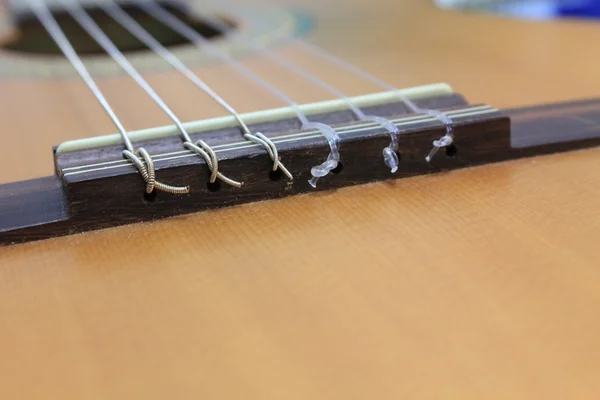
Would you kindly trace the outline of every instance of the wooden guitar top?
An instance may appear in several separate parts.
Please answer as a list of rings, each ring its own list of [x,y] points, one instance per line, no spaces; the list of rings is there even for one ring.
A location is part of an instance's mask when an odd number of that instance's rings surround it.
[[[473,398],[496,399],[597,398],[600,394],[600,322],[597,315],[600,307],[600,149],[590,149],[400,180],[346,188],[245,205],[0,249],[0,398],[176,399],[326,399]],[[472,100],[500,108],[599,96],[599,25],[589,22],[534,23],[474,14],[445,13],[425,1],[356,0],[307,2],[289,0],[277,3],[302,8],[317,19],[309,39],[400,87],[445,81]],[[0,79],[0,121],[4,139],[0,151],[0,183],[49,175],[52,170],[51,146],[69,139],[113,133],[113,127],[79,80],[40,78]],[[129,129],[168,124],[141,91],[123,75],[98,79]],[[175,73],[159,71],[146,75],[185,120],[222,115],[220,109]],[[281,104],[227,69],[211,63],[196,68],[243,111],[277,107]],[[351,95],[374,92],[374,88],[289,45],[277,50]],[[298,103],[327,100],[328,96],[256,56],[244,60],[296,96]],[[0,52],[0,64],[12,57]]]

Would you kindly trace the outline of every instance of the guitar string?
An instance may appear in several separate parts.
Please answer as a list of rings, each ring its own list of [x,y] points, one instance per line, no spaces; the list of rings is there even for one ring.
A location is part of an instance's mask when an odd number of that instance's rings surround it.
[[[227,63],[237,71],[289,105],[294,111],[301,124],[301,129],[306,130],[316,129],[326,138],[330,148],[329,155],[325,161],[311,169],[312,178],[308,181],[312,187],[316,187],[317,181],[338,167],[340,160],[340,155],[339,151],[340,139],[335,129],[326,124],[309,120],[307,116],[301,111],[297,103],[281,90],[258,75],[250,69],[223,51],[201,35],[186,23],[154,1],[142,2],[138,0],[135,4],[157,20],[184,37],[199,48],[204,48]]]
[[[90,90],[114,124],[119,132],[126,148],[121,154],[134,164],[142,176],[146,184],[146,193],[151,194],[155,189],[174,194],[184,194],[189,192],[189,187],[172,186],[164,184],[156,180],[154,163],[148,152],[142,147],[136,151],[128,136],[127,131],[88,71],[83,62],[60,27],[58,23],[43,0],[26,0],[29,7],[33,13],[43,26],[59,48]]]
[[[430,162],[440,149],[452,145],[454,141],[454,120],[445,113],[439,110],[423,108],[419,106],[402,93],[400,89],[377,77],[338,57],[315,44],[300,40],[295,41],[306,50],[366,80],[380,87],[392,92],[415,113],[424,113],[432,116],[444,123],[447,132],[444,136],[433,142],[433,148],[426,157],[426,161]]]
[[[346,103],[346,104],[357,120],[362,121],[370,121],[378,124],[387,131],[391,139],[390,145],[384,148],[382,152],[385,164],[390,168],[393,174],[398,170],[399,162],[399,158],[397,154],[399,142],[399,131],[389,119],[380,116],[372,115],[367,115],[354,101],[341,91],[314,75],[308,72],[256,41],[245,37],[232,31],[226,23],[216,17],[197,13],[196,18],[207,25],[250,48],[272,61],[295,74],[300,76],[317,86],[327,91]]]
[[[393,93],[414,113],[421,113],[431,115],[444,123],[446,130],[446,134],[433,142],[433,148],[426,157],[426,161],[430,162],[435,155],[441,148],[449,146],[454,143],[454,124],[452,119],[445,113],[439,110],[424,108],[420,107],[401,92],[398,88],[379,78],[336,56],[330,52],[312,43],[301,40],[296,40],[295,43],[301,46],[307,51],[355,75],[356,76]],[[198,15],[197,18],[220,25],[220,27],[224,32],[231,31],[227,25],[215,18],[202,15]],[[295,65],[286,60],[282,59],[288,66],[294,68],[298,74],[306,75],[303,71],[299,70]],[[254,43],[255,46],[262,47],[264,51],[278,58],[282,58],[258,43]],[[246,38],[234,33],[233,35],[242,40],[248,42]],[[219,9],[223,8],[222,2]],[[229,9],[235,10],[234,6]],[[324,85],[314,82],[323,87]],[[341,97],[348,98],[342,95]]]
[[[280,162],[277,149],[274,143],[262,133],[258,132],[254,134],[243,120],[238,112],[197,75],[189,69],[186,65],[129,15],[113,0],[107,0],[97,5],[128,31],[164,60],[170,64],[199,88],[230,113],[236,120],[243,132],[244,138],[262,146],[263,146],[273,161],[272,171],[276,171],[280,168],[283,173],[292,181],[293,177],[286,167]],[[187,136],[183,147],[199,153],[198,147],[199,143],[193,144]]]
[[[449,112],[453,119],[470,118],[497,113],[499,111],[489,106],[477,106],[460,109]],[[272,140],[275,144],[292,143],[295,145],[304,140],[314,139],[322,137],[318,131],[289,134],[276,137]],[[95,168],[91,170],[99,170],[125,166],[121,161],[107,161],[105,162],[65,168],[62,170],[66,175],[79,173],[78,171]],[[403,118],[390,120],[399,128],[403,128],[410,129],[416,125],[438,121],[437,119],[430,116],[424,116],[419,119],[411,118]],[[252,148],[255,144],[247,142],[239,142],[214,146],[215,152],[219,153]],[[194,154],[187,151],[177,151],[173,152],[163,153],[155,155],[156,162],[162,162],[177,159],[192,157]],[[374,129],[378,124],[361,124],[339,130],[339,135],[345,136],[350,134],[361,133]]]
[[[121,53],[122,58],[118,57],[118,50],[97,26],[97,30],[93,30],[94,23],[82,7],[78,5],[75,9],[69,8],[69,12],[105,49],[137,82],[173,120],[186,140],[183,147],[203,155],[209,165],[212,163],[216,168],[216,157],[212,151],[210,156],[199,148],[197,142],[195,148],[182,124],[164,102],[127,61]],[[235,116],[246,133],[245,137],[249,139],[248,134],[252,135],[247,127],[236,112],[196,76],[176,58],[119,7],[114,2],[111,7],[103,5],[104,10],[128,30],[164,59],[169,62],[187,77],[193,76],[197,79],[190,78],[193,82],[198,83],[199,80],[202,84],[196,84],[227,109]],[[398,133],[397,129],[389,120],[379,117],[366,115],[349,99],[343,94],[331,86],[297,67],[286,60],[265,49],[252,45],[271,59],[333,93],[345,101],[359,120],[377,122],[391,133]],[[254,136],[254,142],[260,144],[266,148],[274,162],[273,171],[279,166],[275,145],[265,137],[259,139]],[[393,173],[397,168],[397,159],[390,162],[386,154],[386,149],[396,158],[396,152],[391,150],[396,150],[398,145],[394,146],[394,139],[392,144],[384,150],[384,156],[387,165],[391,167]],[[217,176],[228,183],[239,184],[218,175],[215,168],[211,177],[211,183],[215,180]],[[414,104],[402,94],[398,93],[411,109],[418,109]],[[208,23],[222,30],[228,29],[218,25],[223,23],[219,21],[211,21],[207,19]],[[334,154],[330,154],[329,160],[320,167],[327,165]],[[339,136],[336,141],[339,147]],[[325,175],[330,171],[333,167],[326,171]],[[319,177],[313,173],[314,179]],[[103,36],[108,41],[102,41]],[[317,183],[315,179],[310,183]],[[130,68],[125,67],[128,63]],[[165,13],[169,12],[163,9]],[[117,50],[116,52],[110,50]]]
[[[277,63],[287,69],[303,77],[312,83],[328,91],[344,101],[358,120],[367,121],[372,121],[377,123],[387,130],[391,138],[391,144],[383,149],[383,156],[385,164],[391,169],[392,173],[397,171],[399,161],[397,153],[399,131],[388,119],[377,116],[367,115],[347,96],[332,86],[313,75],[303,70],[294,64],[258,43],[245,38],[242,35],[228,35],[242,42],[257,51],[262,55]],[[442,138],[434,141],[434,147],[426,159],[429,162],[433,156],[440,148],[451,144],[453,140],[453,127],[452,120],[447,116],[439,111],[420,108],[404,95],[394,88],[394,91],[407,106],[411,111],[432,115],[446,123],[446,135]],[[230,31],[229,26],[217,18],[200,14],[195,17],[217,30],[226,33]],[[152,3],[156,4],[155,0]]]
[[[184,144],[185,148],[194,151],[204,159],[211,173],[209,182],[212,184],[218,179],[225,183],[238,188],[243,185],[239,182],[231,179],[223,175],[218,169],[218,160],[216,155],[210,146],[201,140],[193,143],[186,129],[181,121],[164,101],[145,79],[141,75],[111,40],[95,22],[80,3],[66,0],[61,0],[60,2],[66,10],[75,20],[121,67],[148,95],[163,111],[173,122],[184,139]]]
[[[449,111],[448,115],[455,119],[466,117],[471,117],[494,113],[498,112],[498,110],[486,105],[474,106]],[[284,134],[273,138],[273,142],[276,144],[287,142],[291,142],[295,143],[308,138],[320,137],[320,131],[301,131],[301,132],[289,134]],[[414,124],[429,123],[438,119],[422,114],[418,117],[405,117],[391,120],[398,128],[403,127],[408,128]],[[257,146],[253,143],[245,142],[234,142],[212,146],[216,153],[233,150],[248,149]],[[338,134],[343,135],[375,128],[378,124],[368,123],[360,123],[352,125],[338,128]],[[187,156],[193,155],[193,153],[186,150],[155,154],[155,158],[160,162],[159,158],[176,155]],[[96,164],[89,164],[85,166],[64,167],[62,171],[74,170],[90,166],[108,165],[118,163],[122,164],[126,160],[120,161],[106,161]]]

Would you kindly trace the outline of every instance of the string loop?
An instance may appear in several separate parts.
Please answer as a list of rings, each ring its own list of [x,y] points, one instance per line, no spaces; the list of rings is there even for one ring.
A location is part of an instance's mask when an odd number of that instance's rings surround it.
[[[448,133],[441,138],[433,141],[433,147],[432,149],[426,158],[427,162],[430,162],[433,156],[442,148],[447,147],[453,144],[454,141],[452,133]]]
[[[321,123],[309,121],[303,124],[302,129],[316,129],[320,131],[322,135],[326,138],[330,147],[330,152],[326,161],[319,165],[312,168],[310,173],[313,177],[309,180],[309,184],[314,188],[316,188],[317,181],[322,177],[327,175],[338,166],[340,159],[340,154],[339,150],[340,146],[340,138],[336,131],[331,126]]]
[[[270,157],[273,161],[272,171],[277,171],[279,169],[288,177],[290,181],[294,179],[292,175],[286,167],[281,163],[276,146],[270,139],[258,131],[256,134],[246,133],[244,136],[246,139],[263,146],[268,153]]]
[[[388,119],[381,117],[368,115],[365,115],[362,120],[375,122],[382,126],[389,133],[391,140],[390,145],[384,148],[382,152],[385,164],[389,167],[392,173],[397,172],[399,165],[399,159],[397,154],[399,143],[399,130],[397,126]]]
[[[138,170],[146,183],[146,193],[151,194],[155,189],[157,190],[173,194],[185,194],[189,193],[189,186],[173,186],[164,184],[160,182],[156,181],[155,170],[155,166],[153,161],[148,152],[143,148],[138,148],[137,155],[128,150],[123,150],[122,154],[132,162]],[[141,156],[142,160],[139,160]]]
[[[242,183],[231,179],[223,175],[218,169],[218,159],[214,150],[203,141],[199,139],[195,144],[190,141],[184,142],[183,146],[187,149],[194,152],[202,157],[205,161],[208,167],[211,172],[211,176],[209,180],[210,183],[214,183],[217,178],[225,183],[234,187],[241,188]]]

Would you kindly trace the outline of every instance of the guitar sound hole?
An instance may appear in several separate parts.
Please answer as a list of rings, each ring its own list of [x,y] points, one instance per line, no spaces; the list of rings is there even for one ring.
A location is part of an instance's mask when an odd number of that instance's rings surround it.
[[[456,146],[457,145],[452,144],[448,146],[445,149],[446,156],[451,157],[455,157],[457,154],[458,150]]]
[[[17,16],[17,32],[4,41],[0,45],[4,49],[22,53],[52,55],[63,57],[61,52],[43,26],[32,13]],[[121,51],[125,53],[129,52],[148,51],[147,47],[98,7],[91,6],[86,8],[89,14]],[[58,10],[53,14],[74,48],[80,55],[105,55],[104,51],[67,12]],[[122,5],[124,10],[166,47],[173,47],[188,44],[188,40],[157,20],[135,5]],[[192,27],[205,38],[213,39],[223,35],[224,33],[198,20],[183,7],[176,7],[162,2],[163,7]],[[230,28],[234,30],[234,24],[227,20],[222,19]]]

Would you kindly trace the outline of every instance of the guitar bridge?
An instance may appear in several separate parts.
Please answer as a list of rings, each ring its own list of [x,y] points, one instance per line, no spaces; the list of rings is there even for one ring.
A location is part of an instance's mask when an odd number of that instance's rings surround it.
[[[277,147],[280,160],[292,174],[293,180],[271,168],[273,163],[261,145],[244,140],[237,126],[219,127],[215,121],[204,122],[200,131],[190,130],[193,141],[202,140],[210,144],[218,158],[220,173],[244,183],[239,188],[223,184],[209,182],[211,172],[203,158],[184,148],[178,136],[168,136],[167,128],[163,128],[165,137],[155,138],[156,130],[137,135],[146,138],[136,142],[136,146],[145,148],[154,160],[157,179],[176,185],[190,185],[189,193],[181,195],[162,192],[145,193],[145,183],[132,163],[123,157],[121,144],[109,142],[111,137],[94,141],[92,148],[81,148],[78,142],[67,143],[54,150],[56,176],[37,180],[0,186],[3,219],[0,225],[0,243],[9,244],[41,239],[136,222],[150,221],[172,216],[316,191],[309,183],[311,168],[327,159],[330,149],[328,142],[318,131],[301,131],[298,120],[287,115],[277,118],[281,112],[269,112],[275,118],[250,124],[252,130],[266,134]],[[477,165],[505,159],[510,149],[510,119],[501,112],[487,105],[469,105],[462,96],[454,93],[445,93],[414,100],[419,106],[444,110],[454,121],[454,142],[430,162],[425,161],[433,142],[446,134],[445,125],[431,115],[411,114],[402,102],[393,100],[364,107],[365,112],[385,117],[399,129],[397,154],[400,161],[396,172],[392,173],[384,161],[383,150],[390,145],[390,133],[376,123],[355,120],[351,112],[345,108],[312,114],[312,120],[333,126],[339,136],[340,162],[329,175],[320,179],[316,190],[327,190],[384,180],[402,178]]]

